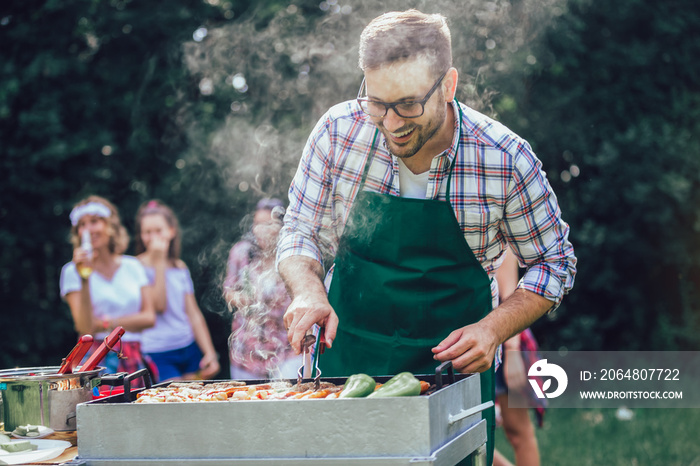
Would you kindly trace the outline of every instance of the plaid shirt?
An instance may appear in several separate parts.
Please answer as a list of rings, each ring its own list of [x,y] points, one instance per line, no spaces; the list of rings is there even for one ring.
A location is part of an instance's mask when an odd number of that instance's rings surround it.
[[[454,114],[459,115],[457,104],[462,109],[461,132],[456,129],[451,147],[432,159],[425,199],[445,199],[449,168],[454,164],[450,199],[459,225],[469,246],[491,279],[503,260],[505,248],[509,245],[527,271],[518,286],[551,300],[556,308],[573,284],[576,262],[572,245],[568,240],[569,227],[562,219],[556,197],[528,143],[499,123],[461,104],[453,102]],[[353,100],[334,106],[321,118],[308,140],[289,192],[290,203],[278,244],[277,261],[296,255],[308,256],[322,263],[335,255],[351,206],[359,188],[365,163],[369,155],[376,127]],[[364,189],[396,196],[400,195],[398,160],[388,152],[384,138],[380,132],[375,154]],[[492,279],[492,294],[495,306],[498,298],[497,281]]]

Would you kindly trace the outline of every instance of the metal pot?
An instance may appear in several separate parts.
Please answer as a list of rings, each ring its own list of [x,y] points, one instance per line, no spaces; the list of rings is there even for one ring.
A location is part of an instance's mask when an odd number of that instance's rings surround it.
[[[0,370],[0,391],[3,407],[4,431],[13,431],[17,426],[30,424],[47,426],[56,431],[69,431],[76,430],[76,406],[80,403],[92,400],[92,389],[100,384],[99,374],[106,368],[98,367],[93,370],[68,374],[57,374],[59,366],[37,367]]]

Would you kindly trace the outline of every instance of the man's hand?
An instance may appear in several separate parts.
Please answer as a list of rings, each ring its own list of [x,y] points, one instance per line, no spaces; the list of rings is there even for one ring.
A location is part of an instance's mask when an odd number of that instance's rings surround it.
[[[534,321],[545,313],[553,305],[550,301],[527,290],[518,289],[499,306],[478,322],[461,328],[454,331],[436,347],[432,349],[435,359],[442,362],[452,360],[454,368],[459,371],[465,373],[483,372],[491,367],[498,345],[530,326]]]
[[[487,326],[479,322],[461,328],[454,331],[436,347],[432,349],[435,359],[441,362],[451,360],[454,368],[459,372],[468,373],[484,372],[490,368],[493,363],[496,351],[500,342],[498,336]]]
[[[292,347],[297,354],[301,354],[301,341],[307,332],[315,323],[325,328],[325,338],[327,346],[330,347],[336,335],[339,320],[335,312],[329,303],[322,279],[323,275],[323,269],[319,261],[303,256],[292,256],[281,261],[278,265],[279,272],[284,281],[292,300],[283,318],[284,324],[288,331],[288,337]]]
[[[330,348],[336,335],[339,320],[335,312],[329,303],[325,294],[321,296],[310,294],[296,296],[288,308],[283,318],[285,326],[288,330],[288,337],[292,347],[296,354],[300,354],[301,350],[300,344],[307,331],[316,323],[325,328],[325,335],[326,345]]]

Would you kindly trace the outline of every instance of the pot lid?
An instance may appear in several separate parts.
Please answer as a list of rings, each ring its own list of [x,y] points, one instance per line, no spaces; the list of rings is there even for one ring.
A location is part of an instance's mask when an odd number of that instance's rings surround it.
[[[87,376],[91,378],[95,377],[105,370],[105,367],[97,367],[93,370],[82,372],[76,372],[72,374],[58,374],[59,366],[45,366],[39,367],[19,368],[0,370],[0,382],[8,382],[22,380],[58,380],[76,378]]]

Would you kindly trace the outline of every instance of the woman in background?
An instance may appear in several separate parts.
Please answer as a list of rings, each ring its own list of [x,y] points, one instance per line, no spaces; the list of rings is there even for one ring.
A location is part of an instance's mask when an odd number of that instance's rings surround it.
[[[284,212],[283,203],[277,199],[262,199],[256,206],[251,231],[232,247],[229,255],[227,275],[224,284],[224,297],[233,311],[232,333],[229,339],[231,377],[235,379],[248,379],[289,378],[296,377],[296,371],[302,363],[302,358],[295,355],[289,343],[282,318],[290,302],[286,289],[275,267],[276,246]]]
[[[143,350],[157,365],[159,382],[177,379],[211,379],[219,372],[220,366],[208,327],[195,298],[193,284],[188,267],[180,258],[181,234],[178,221],[171,208],[156,200],[151,200],[141,205],[136,216],[136,254],[145,267],[149,282],[153,286],[154,301],[157,318],[155,326],[143,332],[142,343]]]
[[[90,196],[76,204],[70,215],[71,225],[70,237],[74,248],[72,261],[63,266],[60,278],[60,293],[69,306],[76,329],[80,335],[92,334],[95,340],[89,355],[97,348],[115,327],[122,326],[126,331],[114,352],[110,352],[100,365],[106,367],[109,373],[124,372],[132,373],[147,366],[152,371],[154,366],[141,353],[141,332],[154,325],[156,319],[150,289],[144,268],[136,258],[122,254],[128,247],[129,236],[122,224],[116,206],[100,196]],[[139,379],[134,386],[141,385]]]

